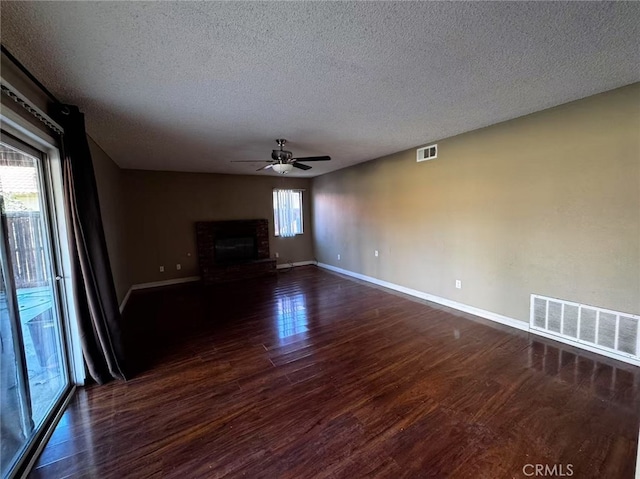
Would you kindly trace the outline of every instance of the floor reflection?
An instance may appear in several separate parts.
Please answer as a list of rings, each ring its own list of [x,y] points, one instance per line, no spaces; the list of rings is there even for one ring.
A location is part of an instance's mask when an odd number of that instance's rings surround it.
[[[620,405],[632,408],[636,407],[637,392],[640,387],[637,375],[625,368],[620,368],[585,357],[568,350],[533,340],[529,352],[529,367],[542,372],[549,376],[554,376],[561,381],[591,390],[596,396]]]
[[[278,338],[282,339],[308,332],[308,321],[306,305],[306,299],[304,294],[295,294],[297,295],[279,297],[276,306],[276,319]]]

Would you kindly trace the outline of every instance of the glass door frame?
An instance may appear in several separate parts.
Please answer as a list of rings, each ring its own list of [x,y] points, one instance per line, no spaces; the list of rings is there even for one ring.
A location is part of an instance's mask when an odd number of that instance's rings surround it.
[[[50,246],[55,299],[59,313],[62,338],[63,361],[66,375],[69,380],[66,387],[39,429],[32,437],[9,473],[9,477],[20,477],[26,475],[34,463],[49,438],[72,396],[76,386],[84,384],[86,374],[76,317],[72,271],[68,243],[68,221],[64,204],[62,178],[62,163],[56,140],[47,133],[7,108],[3,108],[0,114],[0,126],[3,132],[26,146],[40,152],[43,159],[39,163],[42,191],[45,207],[46,240]],[[15,297],[16,291],[14,287],[14,296],[10,299],[15,307]]]

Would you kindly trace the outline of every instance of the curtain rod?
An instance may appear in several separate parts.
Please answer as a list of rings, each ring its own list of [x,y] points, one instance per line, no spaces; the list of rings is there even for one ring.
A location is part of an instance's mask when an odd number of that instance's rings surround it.
[[[60,105],[61,103],[40,81],[7,49],[4,45],[0,44],[1,49],[2,53],[6,55],[18,68],[21,71],[55,103]]]

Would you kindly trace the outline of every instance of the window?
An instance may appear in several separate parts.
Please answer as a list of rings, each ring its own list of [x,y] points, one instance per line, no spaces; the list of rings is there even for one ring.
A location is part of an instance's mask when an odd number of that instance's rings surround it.
[[[275,236],[290,237],[303,233],[302,199],[302,190],[282,189],[274,189],[273,194],[274,222],[275,228]]]

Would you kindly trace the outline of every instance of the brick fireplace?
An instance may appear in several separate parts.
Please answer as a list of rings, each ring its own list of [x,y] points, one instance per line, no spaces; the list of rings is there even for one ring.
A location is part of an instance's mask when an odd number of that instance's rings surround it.
[[[270,258],[268,220],[263,219],[253,220],[196,222],[196,236],[200,273],[204,284],[214,284],[251,278],[276,273],[276,260]]]

